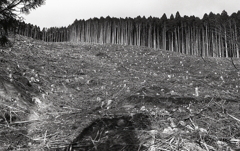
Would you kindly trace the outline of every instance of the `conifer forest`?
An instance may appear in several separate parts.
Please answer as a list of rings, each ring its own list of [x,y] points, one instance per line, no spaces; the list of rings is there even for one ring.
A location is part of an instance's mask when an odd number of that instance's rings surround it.
[[[240,11],[239,11],[230,15],[225,11],[221,11],[223,12],[220,14],[209,13],[204,15],[202,19],[194,16],[181,16],[179,12],[167,18],[166,14],[163,14],[161,18],[149,17],[148,18],[139,16],[135,18],[116,18],[106,17],[96,18],[85,20],[75,20],[72,24],[67,27],[63,27],[59,28],[55,27],[39,29],[40,28],[31,24],[27,24],[23,22],[19,22],[16,32],[19,34],[42,40],[49,42],[62,42],[66,41],[75,42],[104,43],[119,44],[127,45],[146,46],[151,48],[168,50],[196,56],[223,57],[235,57],[239,58],[239,52],[240,26]]]

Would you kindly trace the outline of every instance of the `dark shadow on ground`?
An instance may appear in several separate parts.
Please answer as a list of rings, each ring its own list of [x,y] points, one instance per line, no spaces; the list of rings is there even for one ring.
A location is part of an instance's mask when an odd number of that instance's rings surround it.
[[[149,119],[148,116],[141,113],[130,116],[125,116],[110,118],[104,118],[98,119],[93,122],[87,127],[83,130],[81,134],[74,139],[72,143],[69,147],[65,148],[65,151],[120,151],[127,151],[146,150],[146,148],[142,147],[139,143],[139,141],[135,133],[135,129],[142,130],[147,129],[149,128],[151,124]]]

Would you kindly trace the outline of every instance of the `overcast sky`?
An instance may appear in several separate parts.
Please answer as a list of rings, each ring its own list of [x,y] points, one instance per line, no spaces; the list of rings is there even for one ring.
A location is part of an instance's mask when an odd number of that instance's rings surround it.
[[[42,27],[56,27],[67,26],[73,23],[75,19],[87,19],[96,17],[99,18],[102,16],[105,17],[109,15],[111,17],[123,17],[121,18],[130,17],[144,16],[147,17],[151,16],[154,17],[161,17],[165,12],[168,18],[172,14],[176,14],[177,11],[179,11],[181,16],[188,15],[188,16],[193,15],[202,18],[205,13],[220,13],[225,9],[229,15],[240,10],[240,0],[46,0],[46,4],[36,9],[31,11],[29,15],[23,15],[25,23],[30,23]]]

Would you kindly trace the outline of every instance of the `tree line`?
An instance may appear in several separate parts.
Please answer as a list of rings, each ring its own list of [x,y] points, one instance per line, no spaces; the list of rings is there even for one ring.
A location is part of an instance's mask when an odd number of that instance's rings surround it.
[[[76,42],[80,42],[107,43],[129,45],[145,46],[157,49],[161,49],[178,52],[191,55],[218,57],[235,57],[239,58],[240,22],[240,11],[229,16],[225,10],[220,14],[213,14],[212,12],[204,15],[202,19],[194,16],[181,16],[179,12],[169,17],[168,19],[165,13],[161,18],[151,17],[147,18],[139,16],[133,19],[134,18],[112,18],[108,17],[99,19],[95,18],[87,20],[76,20],[73,24],[68,27],[69,31],[69,41]]]
[[[69,41],[69,29],[66,27],[61,27],[59,28],[55,27],[47,28],[43,28],[41,31],[40,27],[37,26],[29,23],[28,24],[22,21],[20,21],[16,23],[16,28],[11,28],[10,31],[15,33],[18,34],[29,37],[39,40],[42,40],[48,42],[62,42]]]
[[[179,12],[174,15],[172,14],[168,19],[165,13],[161,18],[149,17],[148,18],[139,16],[135,18],[119,18],[109,17],[94,18],[86,20],[75,20],[72,24],[67,27],[60,27],[44,28],[41,30],[36,26],[22,22],[18,22],[17,28],[14,29],[16,33],[49,42],[61,42],[66,41],[75,42],[106,43],[128,45],[146,46],[151,48],[168,50],[191,55],[217,57],[235,57],[239,58],[240,36],[240,11],[229,15],[223,10],[221,14],[208,13],[204,15],[202,19],[194,16],[181,16]]]

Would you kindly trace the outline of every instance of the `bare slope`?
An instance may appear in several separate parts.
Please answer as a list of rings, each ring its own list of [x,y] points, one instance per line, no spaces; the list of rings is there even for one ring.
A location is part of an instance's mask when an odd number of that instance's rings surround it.
[[[17,148],[35,150],[53,150],[66,147],[70,150],[73,148],[95,150],[105,150],[110,149],[119,150],[123,149],[128,150],[146,150],[150,148],[161,150],[196,150],[225,149],[230,148],[235,149],[239,148],[240,136],[240,128],[239,89],[240,72],[234,68],[230,59],[222,58],[204,58],[189,56],[167,51],[150,49],[145,47],[94,44],[48,43],[33,40],[22,36],[18,36],[12,49],[1,49],[0,64],[0,86],[1,128],[0,146],[6,150],[16,150]],[[240,69],[240,60],[233,60],[236,67]],[[29,81],[31,87],[27,86]],[[14,74],[16,78],[11,78]]]

